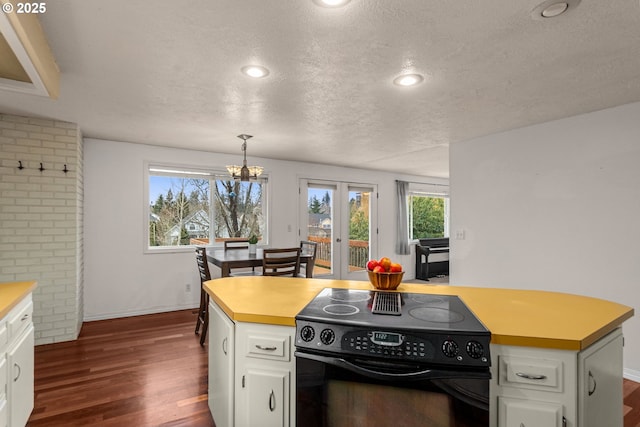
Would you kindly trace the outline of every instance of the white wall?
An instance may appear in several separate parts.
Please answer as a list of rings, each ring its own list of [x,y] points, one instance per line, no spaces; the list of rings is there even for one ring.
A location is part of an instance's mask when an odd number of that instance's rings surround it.
[[[240,161],[240,155],[231,155],[157,147],[147,145],[90,139],[85,139],[85,306],[85,320],[91,320],[197,307],[199,295],[199,282],[193,251],[156,254],[144,253],[144,229],[147,225],[143,210],[147,196],[144,192],[144,161],[171,163],[224,169],[224,165]],[[379,193],[378,208],[379,231],[377,256],[388,255],[405,265],[407,280],[414,277],[413,255],[400,256],[394,254],[396,215],[395,211],[396,179],[420,182],[446,182],[441,179],[435,179],[313,164],[251,158],[252,162],[263,165],[270,178],[270,246],[298,245],[298,181],[300,177],[377,184]],[[188,295],[184,290],[186,282],[191,284],[192,292]],[[219,270],[212,266],[212,275],[219,276]]]
[[[640,305],[640,102],[614,108],[454,144],[450,148],[451,224],[451,283],[461,285],[551,290],[603,298],[633,307]],[[624,323],[625,343],[625,373],[629,377],[640,381],[640,319],[635,317]],[[455,240],[456,230],[464,230],[465,240]]]

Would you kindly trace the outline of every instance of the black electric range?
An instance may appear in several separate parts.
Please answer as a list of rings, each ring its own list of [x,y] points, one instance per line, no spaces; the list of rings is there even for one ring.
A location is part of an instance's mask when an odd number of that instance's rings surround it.
[[[325,288],[296,316],[296,335],[295,344],[298,350],[321,354],[341,355],[371,359],[399,360],[424,364],[431,364],[470,368],[489,367],[491,358],[489,353],[491,334],[459,297],[450,295],[424,294],[398,292]]]

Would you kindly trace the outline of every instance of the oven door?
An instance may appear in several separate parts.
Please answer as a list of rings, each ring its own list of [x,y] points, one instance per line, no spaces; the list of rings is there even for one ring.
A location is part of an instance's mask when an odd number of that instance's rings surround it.
[[[305,351],[296,351],[296,415],[298,427],[341,427],[410,426],[433,427],[485,427],[489,425],[488,409],[490,372],[486,369],[463,370],[455,368],[428,367],[396,361],[349,358],[316,354]]]

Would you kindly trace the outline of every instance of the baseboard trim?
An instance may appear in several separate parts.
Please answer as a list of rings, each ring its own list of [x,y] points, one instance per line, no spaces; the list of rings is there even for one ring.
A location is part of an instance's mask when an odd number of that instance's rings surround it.
[[[624,368],[623,371],[623,376],[624,378],[635,382],[639,382],[640,384],[640,371]]]
[[[87,316],[85,313],[84,320],[85,322],[92,321],[114,319],[118,318],[152,314],[190,309],[196,309],[199,307],[191,304],[182,304],[177,306],[171,307],[159,308],[148,310],[139,310],[127,312],[113,313],[91,316]]]

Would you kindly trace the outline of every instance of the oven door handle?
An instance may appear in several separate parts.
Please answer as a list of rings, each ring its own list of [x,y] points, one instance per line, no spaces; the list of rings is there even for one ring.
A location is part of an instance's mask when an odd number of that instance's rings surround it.
[[[434,369],[430,368],[417,370],[409,370],[401,372],[386,372],[379,370],[374,370],[369,367],[363,366],[343,358],[332,356],[324,356],[296,351],[294,356],[304,358],[339,367],[373,379],[384,380],[399,380],[397,379],[410,380],[455,379],[490,379],[491,375],[488,369],[469,370],[465,370],[457,368],[445,369]],[[401,365],[401,362],[393,364],[394,369]]]

